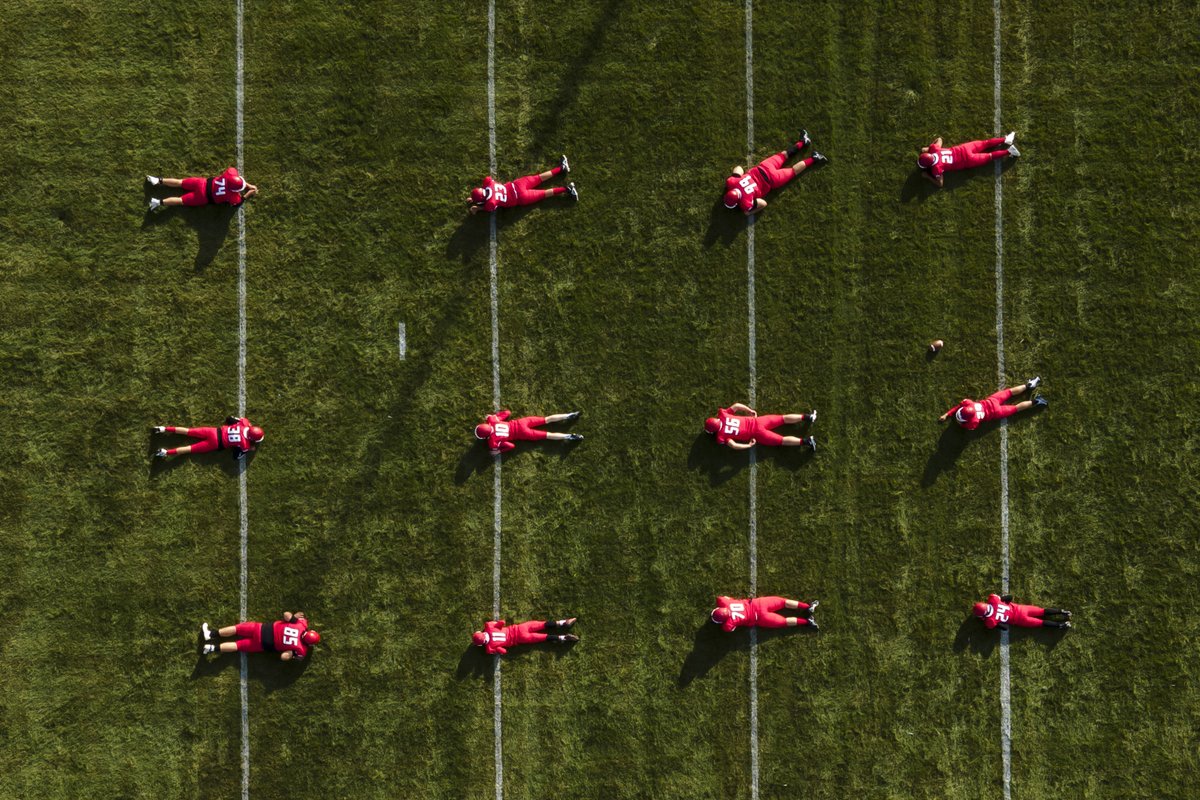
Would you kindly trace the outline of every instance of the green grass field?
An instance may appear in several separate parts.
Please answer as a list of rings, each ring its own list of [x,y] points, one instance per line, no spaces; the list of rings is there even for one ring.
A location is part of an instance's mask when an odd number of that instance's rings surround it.
[[[249,659],[250,795],[343,798],[494,798],[492,664],[467,642],[493,609],[493,463],[469,433],[492,405],[488,220],[467,217],[462,199],[488,168],[486,3],[245,1],[245,173],[262,191],[246,208],[247,414],[269,434],[248,468],[248,604],[253,619],[303,607],[326,640],[304,666]],[[500,598],[506,618],[579,615],[579,646],[509,655],[502,664],[504,789],[506,798],[751,798],[749,640],[705,625],[714,595],[749,591],[749,460],[701,435],[702,418],[748,394],[747,232],[742,218],[717,207],[723,177],[747,156],[744,3],[496,0],[495,88],[498,171],[505,179],[543,169],[569,152],[582,202],[553,201],[497,219],[502,403],[521,414],[582,409],[579,446],[535,446],[504,457]],[[238,659],[198,660],[196,626],[238,616],[240,567],[238,470],[224,455],[152,465],[151,424],[215,424],[238,405],[238,219],[206,208],[146,216],[144,174],[214,174],[236,160],[236,5],[8,0],[0,19],[0,544],[0,798],[230,798],[242,787]],[[776,193],[755,226],[758,401],[761,411],[820,409],[818,453],[761,452],[756,469],[758,593],[821,598],[821,632],[762,637],[756,650],[761,798],[1002,798],[1000,647],[966,614],[1001,578],[1000,430],[966,437],[935,422],[950,403],[997,386],[996,177],[986,168],[932,192],[913,175],[916,148],[939,134],[955,142],[992,134],[994,41],[991,3],[762,1],[754,5],[754,158],[782,149],[804,127],[833,162]],[[1011,636],[1013,798],[1188,798],[1200,771],[1197,582],[1200,247],[1200,11],[1194,3],[1042,3],[1002,0],[1002,125],[1017,129],[1023,158],[1002,173],[1004,357],[1008,384],[1040,373],[1051,408],[1008,425],[1011,590],[1019,599],[1074,609],[1076,628],[1065,636]],[[940,336],[948,347],[930,361],[923,347]],[[398,323],[407,325],[408,355],[397,355]]]

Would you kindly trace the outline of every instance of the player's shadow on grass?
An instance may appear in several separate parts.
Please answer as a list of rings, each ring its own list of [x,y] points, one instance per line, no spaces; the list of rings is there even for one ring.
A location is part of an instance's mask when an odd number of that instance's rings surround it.
[[[463,454],[456,469],[454,480],[456,484],[463,484],[478,472],[484,472],[494,462],[494,456],[483,441],[475,441]],[[568,457],[575,450],[576,446],[583,444],[583,440],[538,440],[538,441],[521,441],[515,449],[504,453],[502,457],[506,461],[511,461],[534,449],[545,450],[561,459]],[[573,421],[563,423],[555,423],[555,425],[570,425]]]
[[[928,488],[934,485],[942,473],[953,469],[958,458],[971,442],[989,435],[1003,424],[1007,424],[1011,428],[1023,425],[1043,413],[1046,408],[1033,408],[1018,413],[1006,419],[1005,423],[996,420],[983,423],[975,431],[966,431],[951,420],[944,423],[946,427],[939,439],[938,446],[927,462],[921,481],[922,488]]]
[[[989,657],[999,644],[1001,639],[1001,631],[994,629],[988,629],[972,614],[968,614],[960,626],[953,644],[953,652],[958,653],[968,650],[985,658]],[[1009,634],[1010,646],[1016,646],[1027,641],[1034,641],[1051,652],[1069,631],[1065,629],[1047,628],[1010,627]]]
[[[448,258],[466,263],[471,262],[476,254],[487,247],[490,237],[490,218],[494,215],[482,211],[474,215],[467,213],[464,206],[464,218],[447,243],[446,254]],[[572,210],[578,203],[565,194],[560,194],[532,205],[501,209],[494,213],[498,240],[505,230],[514,226],[531,213],[549,213]],[[542,188],[548,188],[560,184],[547,182]]]
[[[994,180],[994,167],[986,165],[981,167],[958,171],[944,173],[943,187],[938,188],[928,179],[924,177],[922,170],[915,168],[911,171],[901,188],[900,195],[901,202],[906,203],[913,201],[923,202],[938,192],[953,191],[969,182],[983,179]],[[1016,159],[1009,158],[1001,161],[1001,171],[1002,175],[1014,166]]]
[[[456,678],[460,680],[469,678],[478,679],[491,679],[494,673],[494,662],[496,657],[488,654],[484,648],[470,643],[462,654],[455,672]],[[515,661],[530,657],[535,653],[551,653],[556,660],[565,656],[579,643],[556,643],[544,642],[511,649],[508,653],[500,658],[507,662]]]
[[[713,436],[702,431],[694,440],[688,456],[688,468],[708,474],[710,485],[717,486],[728,481],[750,465],[750,450],[736,450],[717,444]]]
[[[149,476],[152,480],[181,467],[186,463],[191,462],[207,467],[217,465],[228,477],[237,477],[248,468],[257,451],[249,451],[240,459],[234,459],[230,450],[220,450],[194,455],[190,454],[170,457],[161,460],[153,455],[161,447],[183,446],[197,441],[177,434],[152,434],[147,451]]]
[[[141,228],[145,230],[165,224],[179,216],[197,233],[198,249],[194,262],[194,269],[201,273],[216,257],[228,237],[232,220],[238,212],[237,207],[223,204],[198,207],[173,206],[157,213],[146,210]],[[160,187],[151,188],[147,185],[144,195],[147,206],[150,197],[178,196]]]
[[[715,199],[711,210],[709,224],[704,236],[703,245],[706,250],[718,242],[724,246],[730,246],[747,227],[749,220],[739,209],[730,209],[724,206],[723,194]]]
[[[247,659],[247,679],[257,682],[263,686],[268,693],[287,688],[297,681],[308,667],[311,657],[298,661],[281,661],[276,653],[250,653]],[[238,670],[240,666],[240,653],[217,653],[209,656],[199,655],[190,677],[190,681],[213,677],[228,669]]]
[[[727,632],[720,626],[707,620],[696,631],[692,650],[684,660],[677,682],[681,688],[685,688],[698,678],[702,678],[730,652],[749,650],[751,638],[749,629],[740,628],[731,633]],[[756,629],[759,644],[763,645],[775,639],[793,636],[802,632],[811,634],[815,632],[807,626],[799,626],[775,629]]]

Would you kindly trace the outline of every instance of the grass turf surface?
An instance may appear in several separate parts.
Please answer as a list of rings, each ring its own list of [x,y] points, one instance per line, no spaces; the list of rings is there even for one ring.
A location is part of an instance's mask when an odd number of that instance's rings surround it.
[[[492,796],[491,670],[465,644],[491,609],[491,465],[467,433],[491,403],[486,219],[467,219],[459,198],[486,169],[486,9],[463,12],[434,3],[261,4],[246,5],[246,172],[264,191],[248,206],[248,414],[269,433],[249,472],[251,616],[303,606],[328,638],[305,670],[251,660],[251,794],[269,796],[301,769],[314,796]],[[499,219],[501,389],[505,404],[524,414],[583,408],[579,447],[537,446],[504,461],[502,612],[510,618],[578,613],[580,646],[509,657],[504,666],[504,764],[508,797],[748,797],[750,780],[746,640],[718,637],[703,623],[713,595],[748,590],[746,459],[698,436],[701,418],[746,394],[746,251],[742,221],[715,208],[722,177],[746,156],[742,6],[609,2],[497,5],[497,157],[505,178],[536,171],[570,152],[583,203],[553,202]],[[142,172],[207,173],[234,160],[233,8],[145,6],[132,22],[107,4],[16,7],[0,39],[0,100],[11,112],[0,145],[4,321],[0,528],[10,565],[0,592],[0,769],[8,778],[0,796],[235,796],[240,780],[236,659],[196,666],[193,628],[201,618],[224,625],[237,613],[237,484],[225,459],[150,470],[144,430],[156,422],[212,423],[236,406],[236,222],[204,211],[143,218]],[[762,797],[980,797],[1000,794],[998,652],[964,616],[969,602],[1000,583],[998,434],[944,435],[933,420],[954,400],[995,386],[994,179],[987,169],[933,195],[910,176],[916,146],[937,134],[961,140],[991,133],[992,15],[962,4],[860,5],[755,4],[755,158],[767,156],[806,126],[833,162],[776,194],[756,226],[759,408],[820,410],[818,456],[765,453],[758,468],[759,592],[821,597],[822,633],[765,638],[759,649]],[[1003,109],[1026,157],[1003,175],[1007,381],[1043,374],[1051,411],[1009,427],[1014,594],[1075,609],[1078,628],[1065,638],[1013,637],[1014,796],[1183,797],[1196,769],[1196,628],[1187,599],[1196,574],[1196,195],[1196,11],[1180,3],[1138,17],[1119,4],[1053,8],[1004,3]],[[396,322],[408,324],[408,359],[395,353]],[[1133,168],[1117,162],[1126,140],[1144,156]],[[937,335],[949,346],[929,363],[920,348]]]

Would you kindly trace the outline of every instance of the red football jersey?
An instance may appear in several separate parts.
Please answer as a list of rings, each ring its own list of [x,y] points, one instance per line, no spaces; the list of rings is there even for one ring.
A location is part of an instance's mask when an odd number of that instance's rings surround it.
[[[488,638],[485,649],[488,654],[497,655],[504,655],[507,651],[507,646],[518,644],[505,629],[507,625],[503,619],[485,622],[484,631]]]
[[[755,437],[757,430],[757,418],[753,416],[745,416],[736,414],[727,408],[721,408],[719,412],[720,429],[716,434],[716,439],[719,444],[724,444],[730,440],[741,442],[748,442]]]
[[[240,177],[236,167],[230,167],[219,176],[210,179],[211,196],[214,203],[223,204],[240,205],[244,200],[241,190],[245,185],[245,181]]]
[[[1004,603],[998,595],[994,594],[990,594],[987,600],[988,610],[986,615],[983,619],[985,626],[990,629],[996,627],[997,624],[1010,622],[1013,614],[1013,608],[1011,604]]]
[[[969,163],[965,151],[965,145],[957,145],[949,148],[945,147],[935,148],[931,142],[928,151],[937,156],[937,161],[928,171],[935,177],[941,176],[944,172],[960,170],[968,167]]]
[[[735,189],[741,190],[741,198],[739,202],[739,207],[743,212],[751,210],[755,206],[757,198],[765,195],[770,190],[770,185],[763,171],[756,166],[748,170],[743,176],[731,175],[726,181],[726,189]]]
[[[239,450],[246,452],[253,450],[254,446],[247,435],[251,426],[248,418],[241,418],[235,425],[224,425],[220,427],[220,442],[223,449]]]
[[[273,626],[274,644],[277,651],[281,652],[292,651],[294,659],[302,659],[308,654],[308,646],[300,639],[309,626],[306,618],[300,618],[293,618],[292,622],[274,621]]]
[[[724,596],[717,596],[717,607],[728,609],[730,613],[729,618],[721,625],[725,631],[731,632],[738,627],[755,627],[758,617],[758,611],[753,599],[737,599]]]
[[[492,212],[499,207],[512,207],[518,205],[518,194],[514,182],[504,183],[497,183],[491,175],[484,177],[483,186],[486,195],[483,207],[485,211]]]
[[[988,416],[985,404],[965,397],[960,403],[951,408],[949,412],[958,424],[967,430],[976,430],[981,423],[987,420]]]

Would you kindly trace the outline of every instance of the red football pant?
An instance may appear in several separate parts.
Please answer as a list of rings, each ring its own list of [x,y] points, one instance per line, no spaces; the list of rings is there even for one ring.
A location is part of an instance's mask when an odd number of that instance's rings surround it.
[[[543,621],[534,620],[507,627],[506,629],[512,633],[512,640],[515,644],[538,643],[546,641],[549,635],[541,632],[546,628],[547,623]]]
[[[956,164],[956,168],[963,169],[977,167],[1008,156],[1007,149],[988,152],[991,148],[1004,144],[1004,137],[991,138],[993,139],[971,141],[960,146],[963,159],[963,166]]]
[[[189,177],[182,179],[182,187],[186,193],[181,198],[185,206],[201,206],[209,204],[206,192],[206,179],[197,177]]]
[[[775,154],[756,165],[771,189],[778,188],[786,184],[798,174],[795,169],[783,166],[787,160],[787,151]]]
[[[538,189],[542,182],[540,174],[536,174],[519,178],[512,182],[516,193],[516,206],[523,206],[535,204],[541,200],[554,195],[567,192],[565,187],[555,187],[545,190]],[[554,167],[550,171],[555,177],[561,173],[561,167]]]
[[[759,445],[772,446],[781,446],[783,441],[783,436],[772,431],[785,423],[783,415],[762,415],[756,418],[756,432],[754,437]]]
[[[262,640],[262,623],[252,622],[241,622],[236,625],[237,647],[237,652],[247,652],[251,653],[263,651]]]
[[[166,432],[182,434],[199,440],[191,446],[190,452],[200,454],[214,451],[219,449],[219,429],[214,427],[187,428],[171,426],[166,426]],[[179,448],[172,448],[166,452],[170,455],[175,455]]]
[[[758,609],[757,627],[770,628],[779,628],[788,627],[787,618],[775,612],[786,607],[787,599],[782,597],[774,596],[756,598]],[[808,620],[804,618],[797,618],[797,625],[808,625]],[[797,607],[802,610],[809,607],[807,603],[799,602]]]
[[[984,420],[1004,419],[1018,412],[1016,405],[1004,405],[1012,397],[1012,391],[1008,389],[1003,389],[990,396],[982,402],[985,414]]]
[[[547,423],[545,417],[531,416],[511,421],[510,438],[516,440],[536,441],[547,438],[547,432],[537,428]]]

